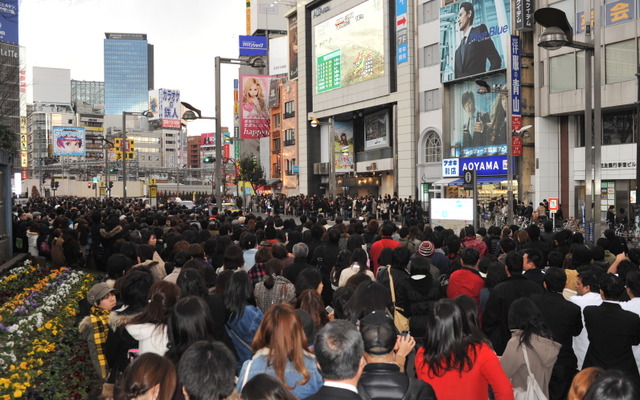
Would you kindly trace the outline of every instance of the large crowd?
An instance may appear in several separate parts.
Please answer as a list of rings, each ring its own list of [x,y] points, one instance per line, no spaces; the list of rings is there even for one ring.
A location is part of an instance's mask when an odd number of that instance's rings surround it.
[[[630,248],[610,229],[592,245],[586,244],[582,233],[566,230],[554,231],[551,221],[530,224],[525,230],[514,226],[466,227],[459,232],[429,223],[419,201],[394,197],[341,198],[265,196],[234,200],[240,211],[228,209],[223,213],[202,200],[191,210],[172,202],[152,207],[140,200],[70,198],[38,198],[14,207],[15,252],[26,252],[41,262],[99,271],[102,278],[80,303],[79,331],[87,343],[96,374],[103,379],[102,397],[120,399],[355,399],[610,399],[640,399],[640,249]]]

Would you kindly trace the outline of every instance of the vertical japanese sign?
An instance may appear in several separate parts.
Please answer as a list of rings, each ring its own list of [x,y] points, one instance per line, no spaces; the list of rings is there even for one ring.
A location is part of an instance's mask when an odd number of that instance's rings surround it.
[[[521,129],[522,127],[521,104],[521,85],[520,62],[520,38],[516,35],[511,35],[511,80],[510,84],[511,102],[511,107],[512,133]],[[512,146],[512,156],[522,156],[522,137],[511,134]]]
[[[180,117],[179,113],[180,105],[180,90],[162,89],[158,89],[158,110],[159,114],[158,116],[162,121],[162,127],[170,129],[180,129]]]
[[[396,25],[397,63],[399,65],[408,61],[408,36],[407,13],[407,0],[396,0]]]
[[[515,0],[515,27],[516,31],[533,31],[533,0]]]
[[[289,20],[289,71],[290,79],[294,79],[298,77],[298,34],[297,19],[297,15],[293,15]]]

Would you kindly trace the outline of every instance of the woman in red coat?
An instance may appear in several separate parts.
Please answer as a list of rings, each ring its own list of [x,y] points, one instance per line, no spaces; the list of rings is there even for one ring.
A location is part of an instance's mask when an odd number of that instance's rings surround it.
[[[431,384],[439,400],[486,400],[488,396],[488,386],[492,387],[496,400],[513,400],[513,391],[511,383],[505,374],[495,353],[488,344],[473,335],[468,334],[468,326],[460,308],[453,300],[443,299],[434,305],[427,317],[427,331],[423,346],[418,351],[415,362],[417,377]]]

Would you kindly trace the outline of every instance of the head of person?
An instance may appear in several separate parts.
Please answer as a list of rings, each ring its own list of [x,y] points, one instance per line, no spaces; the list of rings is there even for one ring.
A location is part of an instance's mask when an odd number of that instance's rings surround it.
[[[180,382],[185,399],[191,400],[225,399],[233,392],[235,385],[236,360],[232,353],[222,342],[201,340],[195,342],[186,349],[180,359],[178,374]]]
[[[143,399],[166,400],[172,399],[177,383],[177,376],[174,364],[166,358],[154,353],[149,352],[140,355],[126,369],[121,380],[120,379],[116,387],[116,399]]]
[[[599,293],[600,289],[599,284],[599,276],[592,271],[587,271],[578,272],[576,284],[576,290],[578,295],[584,295],[590,292]]]
[[[140,312],[148,303],[148,292],[153,283],[153,277],[148,271],[140,270],[133,270],[124,277],[120,290],[120,296],[123,304],[127,305],[127,310],[130,312]]]
[[[396,225],[390,222],[385,222],[382,227],[381,232],[382,236],[388,236],[386,237],[393,235],[393,234],[397,228]]]
[[[323,289],[324,285],[322,281],[322,274],[318,268],[304,268],[299,274],[294,285],[295,286],[296,294],[299,295],[306,289],[311,289],[315,290],[319,293],[321,293]]]
[[[306,258],[308,254],[308,245],[302,242],[300,242],[295,244],[292,248],[292,252],[295,258]]]
[[[478,250],[474,248],[470,247],[466,247],[460,251],[460,258],[463,265],[470,268],[476,268],[479,261],[480,255]]]
[[[566,284],[567,279],[566,272],[562,268],[554,267],[549,267],[545,272],[544,280],[543,282],[546,289],[549,292],[557,293],[562,292]]]
[[[474,17],[474,8],[472,2],[461,2],[459,11],[457,19],[458,29],[461,31],[465,31],[468,27],[472,26]]]
[[[256,375],[247,382],[244,386],[241,393],[241,398],[245,400],[298,400],[290,391],[286,389],[283,383],[279,380],[269,375],[263,373]]]
[[[483,334],[478,325],[479,321],[478,308],[476,301],[466,295],[459,295],[454,301],[460,308],[464,317],[463,326],[466,335],[470,343],[478,344],[483,342],[487,342],[488,340],[484,334]]]
[[[321,294],[313,289],[307,289],[298,296],[297,303],[297,308],[307,311],[312,319],[315,331],[321,329],[329,320]]]
[[[295,384],[304,385],[309,381],[310,373],[304,364],[304,352],[308,347],[307,338],[301,321],[294,308],[286,304],[277,304],[272,306],[267,310],[253,339],[252,346],[254,352],[264,348],[269,348],[268,363],[274,368],[277,378],[286,383],[285,374],[288,362],[292,363],[294,368],[299,372],[303,379]],[[285,383],[288,390],[294,389]]]
[[[472,91],[465,91],[462,95],[462,100],[461,98],[463,108],[466,112],[471,113],[473,113],[475,109],[475,99],[474,95]]]
[[[411,253],[408,248],[403,246],[400,246],[393,249],[393,259],[392,264],[393,268],[405,269],[410,261]]]
[[[240,268],[244,265],[244,258],[242,249],[236,245],[230,245],[225,249],[223,259],[224,269],[234,270]]]
[[[542,253],[538,250],[533,248],[529,248],[521,251],[523,260],[523,269],[525,270],[536,269],[540,269],[544,267],[544,257]]]
[[[169,341],[166,356],[176,364],[179,362],[181,356],[190,345],[200,340],[214,340],[215,336],[214,325],[211,319],[211,315],[207,304],[202,298],[194,296],[187,296],[180,299],[173,308],[170,313],[167,328]]]
[[[600,293],[604,300],[612,300],[616,301],[620,299],[624,292],[625,288],[624,281],[618,276],[614,274],[609,273],[602,276],[599,280]]]
[[[358,380],[364,366],[364,346],[361,334],[352,323],[342,320],[334,320],[325,325],[317,334],[315,340],[314,347],[317,363],[325,380],[337,381]]]
[[[375,310],[382,310],[389,309],[392,305],[391,295],[388,289],[383,285],[376,281],[366,281],[357,286],[355,291],[349,300],[345,305],[344,310],[345,318],[354,324],[370,313]]]
[[[250,301],[252,293],[250,280],[247,272],[240,270],[232,275],[228,284],[224,298],[224,303],[226,308],[232,315],[232,319],[241,317],[247,304]]]
[[[506,268],[507,272],[509,276],[517,276],[522,274],[523,268],[523,258],[518,252],[514,251],[510,251],[506,256],[505,260]]]
[[[87,301],[90,305],[101,309],[106,311],[110,311],[115,307],[116,303],[116,291],[106,283],[102,282],[95,285],[89,290],[86,297]]]
[[[585,394],[584,400],[634,400],[640,398],[640,391],[636,383],[627,375],[619,370],[611,369],[606,371],[593,382]]]
[[[161,280],[154,283],[151,287],[148,294],[148,303],[143,312],[132,319],[131,323],[142,323],[165,324],[171,309],[173,308],[180,297],[181,291],[180,286],[168,281]]]
[[[381,360],[378,362],[384,362],[388,355],[393,356],[392,352],[396,349],[398,334],[393,318],[384,310],[375,310],[360,321],[359,327],[362,337],[364,346],[365,356],[368,362],[377,362],[374,360]]]
[[[180,288],[182,296],[187,296],[192,295],[206,298],[208,294],[208,290],[204,278],[197,268],[186,267],[190,265],[197,264],[203,265],[199,261],[191,260],[186,263],[184,268],[180,272],[176,281],[176,283]],[[205,268],[211,268],[205,266]]]
[[[576,374],[572,381],[571,386],[569,390],[567,400],[583,400],[584,397],[587,391],[594,381],[601,376],[604,372],[603,368],[597,367],[589,367],[582,370]]]
[[[441,299],[433,305],[427,314],[426,323],[431,328],[427,329],[424,342],[424,362],[433,376],[443,376],[447,371],[456,370],[461,373],[471,368],[475,357],[468,351],[474,347],[469,347],[469,340],[465,330],[465,318],[459,306],[452,299]]]
[[[260,82],[257,78],[252,77],[247,79],[244,83],[243,90],[245,101],[248,101],[255,98],[264,98],[264,91]]]
[[[519,340],[519,344],[531,347],[531,339],[533,335],[537,335],[551,339],[551,333],[549,329],[544,323],[541,311],[533,301],[529,297],[524,297],[515,300],[509,308],[508,315],[508,321],[509,329],[518,329],[522,331]]]

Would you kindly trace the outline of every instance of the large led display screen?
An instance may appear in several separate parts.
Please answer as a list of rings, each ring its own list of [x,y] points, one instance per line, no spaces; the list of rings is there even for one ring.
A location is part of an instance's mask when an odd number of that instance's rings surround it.
[[[509,48],[510,22],[510,0],[474,0],[457,2],[445,6],[440,9],[440,34],[441,78],[442,82],[446,82],[501,69],[506,67],[506,57]]]
[[[53,154],[57,156],[65,155],[74,156],[84,156],[86,153],[86,136],[84,127],[67,127],[53,126]]]
[[[453,92],[451,108],[451,143],[456,149],[456,153],[451,156],[468,157],[502,155],[507,154],[507,136],[508,122],[507,118],[508,98],[506,91],[502,93],[494,92],[483,94],[477,94],[478,85],[472,80],[453,84]],[[484,78],[491,87],[501,88],[498,90],[505,90],[505,74]]]
[[[356,84],[384,76],[385,72],[384,45],[384,2],[380,0],[368,0],[314,26],[314,55],[316,74],[316,93],[322,93]]]

